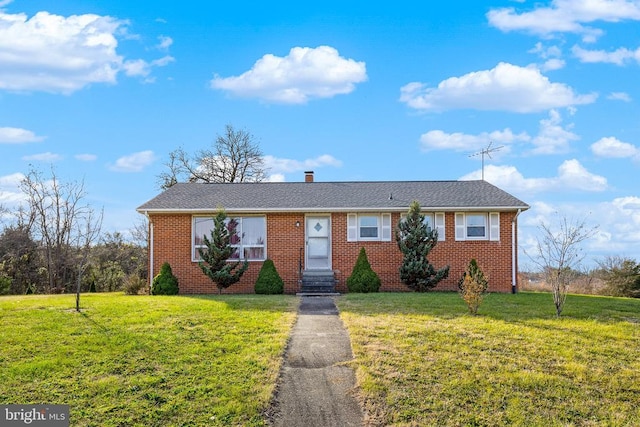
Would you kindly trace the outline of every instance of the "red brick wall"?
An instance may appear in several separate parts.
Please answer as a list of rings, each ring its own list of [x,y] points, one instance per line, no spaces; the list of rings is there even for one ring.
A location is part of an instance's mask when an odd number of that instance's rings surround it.
[[[446,213],[445,224],[446,241],[440,241],[429,255],[429,260],[437,269],[450,264],[449,277],[438,285],[437,290],[457,290],[457,283],[470,259],[475,258],[489,279],[489,290],[495,292],[510,292],[512,277],[511,265],[512,251],[511,222],[516,212],[501,212],[500,217],[500,241],[454,241],[455,227],[454,212]],[[217,293],[217,287],[202,272],[196,263],[191,261],[192,214],[157,214],[150,217],[153,230],[153,276],[158,273],[163,262],[169,262],[174,273],[179,279],[180,292],[186,294]],[[332,237],[332,266],[338,280],[337,291],[346,292],[346,279],[350,274],[361,247],[365,247],[371,266],[381,278],[382,286],[381,291],[406,291],[410,290],[400,281],[398,270],[402,260],[402,255],[395,242],[346,242],[346,213],[335,213],[331,215]],[[267,215],[267,256],[272,259],[285,284],[285,293],[295,293],[298,288],[300,256],[304,264],[304,234],[305,213],[272,213]],[[251,262],[249,269],[238,283],[223,291],[223,293],[253,293],[255,281],[263,262]],[[397,224],[401,214],[395,212],[392,216],[392,224]]]

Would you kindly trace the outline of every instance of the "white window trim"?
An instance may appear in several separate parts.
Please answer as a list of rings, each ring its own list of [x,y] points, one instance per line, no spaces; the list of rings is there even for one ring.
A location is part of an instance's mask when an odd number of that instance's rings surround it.
[[[391,223],[391,213],[349,213],[347,216],[347,242],[366,241],[391,241],[391,232],[392,228]],[[372,238],[360,237],[360,217],[377,217],[378,237]]]
[[[228,261],[246,261],[243,257],[245,248],[263,247],[264,258],[258,259],[246,259],[247,261],[252,262],[256,261],[261,262],[267,259],[267,220],[265,215],[228,215],[228,218],[264,218],[265,232],[265,240],[263,245],[250,244],[244,245],[230,245],[238,249],[240,257],[236,259],[231,259]],[[196,218],[201,218],[214,219],[215,214],[210,215],[193,215],[192,218],[191,243],[191,256],[192,262],[197,262],[201,261],[198,257],[198,248],[204,247],[201,245],[196,246],[195,242],[196,234]]]
[[[455,212],[455,241],[500,241],[500,212]],[[485,215],[486,219],[485,232],[485,236],[481,237],[469,236],[467,234],[467,215]]]

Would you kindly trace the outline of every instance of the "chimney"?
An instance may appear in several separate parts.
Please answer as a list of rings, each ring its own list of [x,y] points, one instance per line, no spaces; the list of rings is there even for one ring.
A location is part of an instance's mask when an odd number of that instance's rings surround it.
[[[305,182],[314,182],[314,172],[312,171],[305,171]]]

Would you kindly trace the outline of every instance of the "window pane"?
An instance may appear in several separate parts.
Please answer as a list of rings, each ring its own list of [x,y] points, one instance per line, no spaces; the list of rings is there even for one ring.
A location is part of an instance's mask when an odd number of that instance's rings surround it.
[[[427,226],[427,228],[430,232],[433,228],[433,219],[431,214],[425,214],[423,223]]]
[[[467,227],[467,237],[486,237],[486,215],[466,215]]]
[[[360,216],[359,218],[361,227],[378,227],[378,217],[376,216]]]
[[[262,217],[246,217],[242,219],[242,238],[241,240],[243,245],[264,245],[265,241],[266,234],[265,219]]]
[[[245,247],[244,250],[244,258],[250,260],[260,260],[264,259],[264,247]]]
[[[213,227],[213,219],[209,217],[195,217],[194,222],[195,226],[194,234],[195,232],[194,241],[195,245],[203,245],[203,240],[202,236],[206,235],[210,239],[210,234]]]
[[[363,238],[377,238],[378,236],[378,228],[376,227],[361,227],[360,230],[360,237]]]

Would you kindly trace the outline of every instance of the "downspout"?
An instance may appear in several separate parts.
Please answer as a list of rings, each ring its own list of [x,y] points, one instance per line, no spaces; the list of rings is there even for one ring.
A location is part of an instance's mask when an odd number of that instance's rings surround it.
[[[153,279],[154,265],[154,231],[153,224],[146,210],[144,214],[148,220],[149,226],[149,248],[148,252],[149,256],[149,289],[151,289]]]
[[[518,216],[519,216],[522,210],[518,208],[518,210],[512,221],[512,294],[516,294],[517,290],[516,284],[517,282],[517,245],[516,238],[517,224],[516,226]]]

